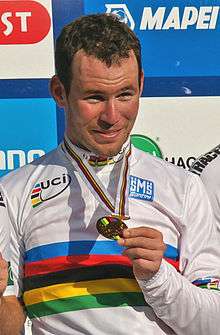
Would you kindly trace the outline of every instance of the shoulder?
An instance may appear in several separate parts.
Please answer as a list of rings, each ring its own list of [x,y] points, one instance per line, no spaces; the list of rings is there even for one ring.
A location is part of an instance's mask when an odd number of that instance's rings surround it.
[[[134,149],[134,155],[132,152],[132,163],[130,169],[131,180],[135,176],[143,184],[150,181],[153,189],[152,196],[154,203],[160,204],[160,207],[163,208],[166,213],[172,213],[174,217],[182,218],[186,208],[187,208],[194,203],[196,197],[199,199],[206,197],[204,187],[199,177],[181,167],[179,167],[160,158],[155,157],[150,154],[141,151],[137,149]]]
[[[57,171],[62,164],[62,157],[60,153],[60,146],[58,148],[50,152],[28,164],[7,174],[7,175],[0,178],[0,185],[2,190],[6,195],[9,194],[22,193],[27,186],[33,187],[33,185],[41,176],[45,174],[48,176],[53,175],[53,171]]]
[[[133,160],[133,164],[138,166],[136,167],[143,171],[142,172],[152,176],[153,177],[165,180],[174,181],[175,183],[178,179],[181,183],[185,181],[189,178],[190,178],[191,174],[190,172],[185,170],[181,167],[179,167],[160,158],[154,156],[148,153],[134,147],[132,148]]]
[[[135,177],[141,180],[151,182],[154,188],[155,192],[155,199],[159,199],[165,203],[170,203],[171,201],[176,204],[176,207],[180,206],[181,207],[190,194],[198,192],[202,187],[201,182],[199,177],[188,171],[171,163],[135,148],[134,151],[130,168],[130,172],[131,178]]]

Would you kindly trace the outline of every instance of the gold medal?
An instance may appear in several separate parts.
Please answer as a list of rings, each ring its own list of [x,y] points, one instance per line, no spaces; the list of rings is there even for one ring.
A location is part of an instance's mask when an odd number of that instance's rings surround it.
[[[122,238],[122,231],[127,228],[128,228],[126,224],[120,219],[116,217],[108,216],[106,216],[101,218],[97,221],[96,226],[98,233],[109,239],[118,240],[121,236]]]

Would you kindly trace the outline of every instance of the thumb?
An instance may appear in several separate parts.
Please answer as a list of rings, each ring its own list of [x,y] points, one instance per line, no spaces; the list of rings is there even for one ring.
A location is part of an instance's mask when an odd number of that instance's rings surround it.
[[[2,296],[7,286],[8,276],[8,263],[3,259],[1,253],[0,255],[0,296]]]

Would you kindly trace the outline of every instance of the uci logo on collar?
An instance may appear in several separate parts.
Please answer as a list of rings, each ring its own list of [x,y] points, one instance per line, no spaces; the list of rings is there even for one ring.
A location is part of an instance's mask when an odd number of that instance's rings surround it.
[[[133,176],[131,175],[129,179],[129,197],[135,198],[147,201],[153,201],[154,197],[154,184],[152,181],[143,179],[139,177]]]

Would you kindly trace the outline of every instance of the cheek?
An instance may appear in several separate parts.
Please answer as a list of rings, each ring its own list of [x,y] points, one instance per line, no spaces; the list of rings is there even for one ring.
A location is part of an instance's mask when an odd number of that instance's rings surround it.
[[[126,109],[123,114],[123,115],[127,120],[131,122],[135,120],[138,112],[139,105],[138,101],[133,101],[132,103],[128,104],[127,108]]]
[[[99,111],[99,107],[98,109],[97,105],[92,105],[85,102],[79,102],[76,107],[75,110],[75,116],[79,123],[83,126],[91,123],[98,118],[100,112]]]

